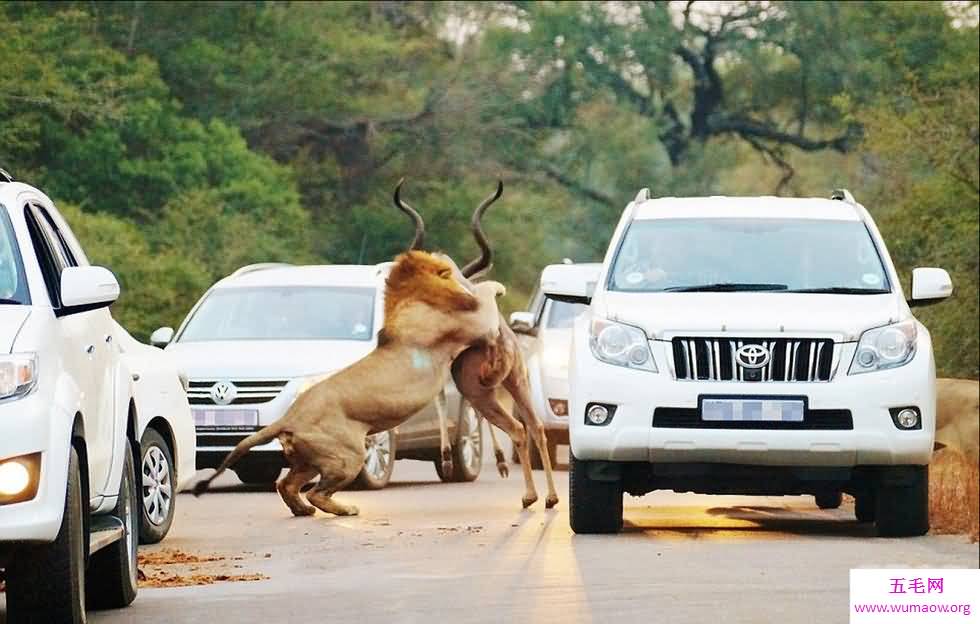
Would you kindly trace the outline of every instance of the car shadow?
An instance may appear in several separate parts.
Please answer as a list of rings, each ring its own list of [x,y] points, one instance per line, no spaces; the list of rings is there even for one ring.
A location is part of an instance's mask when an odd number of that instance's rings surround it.
[[[628,511],[622,532],[635,534],[672,535],[696,539],[723,534],[744,534],[759,537],[787,535],[867,538],[876,536],[874,524],[860,522],[835,510],[808,510],[766,506],[737,505],[726,507],[712,507],[699,512],[697,518],[686,519],[682,513],[675,519],[658,514],[654,517],[643,518],[642,510],[631,518]]]

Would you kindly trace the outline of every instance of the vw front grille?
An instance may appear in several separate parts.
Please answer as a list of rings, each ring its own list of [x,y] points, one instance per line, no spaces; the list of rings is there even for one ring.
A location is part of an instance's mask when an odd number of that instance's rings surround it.
[[[212,388],[222,380],[190,380],[187,396],[190,405],[233,405],[266,403],[277,397],[289,380],[251,380],[231,381],[225,382],[234,386],[235,396],[231,402],[217,402],[212,395]]]

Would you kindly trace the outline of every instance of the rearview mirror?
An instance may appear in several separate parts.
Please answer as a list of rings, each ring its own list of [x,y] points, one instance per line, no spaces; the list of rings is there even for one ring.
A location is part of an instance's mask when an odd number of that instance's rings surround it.
[[[565,302],[589,304],[593,295],[601,268],[599,264],[587,263],[589,264],[559,264],[546,266],[541,275],[540,288],[547,298]]]
[[[174,337],[174,329],[170,327],[160,327],[151,334],[150,339],[151,345],[162,348],[168,345]]]
[[[533,313],[525,311],[512,312],[509,318],[509,325],[515,333],[530,335],[534,334],[534,317]]]
[[[96,266],[85,266],[83,267],[66,267],[61,274],[61,288],[60,292],[61,306],[57,311],[58,316],[63,316],[97,309],[109,306],[117,299],[120,293],[120,286],[113,273],[104,267]]]
[[[912,296],[909,302],[910,306],[921,306],[935,303],[950,296],[953,291],[952,281],[947,271],[940,268],[914,268],[912,278]]]

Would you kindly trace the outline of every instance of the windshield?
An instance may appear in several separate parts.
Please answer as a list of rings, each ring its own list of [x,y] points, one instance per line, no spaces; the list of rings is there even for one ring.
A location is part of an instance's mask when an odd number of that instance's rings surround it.
[[[0,304],[29,304],[30,302],[25,276],[17,243],[9,216],[5,208],[0,205]]]
[[[285,286],[279,287],[223,288],[212,291],[197,309],[178,338],[179,342],[236,340],[352,340],[367,341],[372,338],[375,292],[374,288]]]
[[[547,315],[546,328],[551,329],[567,329],[572,327],[577,316],[588,308],[587,304],[565,302],[554,300],[549,300]]]
[[[637,220],[631,225],[617,254],[609,282],[610,290],[646,292],[681,291],[716,291],[720,292],[765,291],[871,294],[890,292],[882,262],[863,222],[802,219],[742,219],[732,218]]]

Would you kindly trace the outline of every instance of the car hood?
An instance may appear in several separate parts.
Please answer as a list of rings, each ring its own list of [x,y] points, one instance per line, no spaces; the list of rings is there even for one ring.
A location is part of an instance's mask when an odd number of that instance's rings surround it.
[[[831,337],[839,341],[854,341],[866,329],[901,320],[907,313],[894,294],[872,295],[801,294],[788,293],[638,293],[606,292],[594,302],[593,311],[604,317],[640,327],[652,338],[663,339],[689,332],[726,332],[807,334]]]
[[[174,357],[180,369],[186,373],[189,379],[209,379],[224,378],[239,379],[262,378],[287,379],[325,373],[346,367],[374,350],[373,341],[344,341],[324,340],[320,341],[218,341],[173,343],[166,348],[166,352]]]
[[[29,307],[22,305],[0,305],[0,353],[7,354],[12,352],[14,341],[23,325],[30,313]]]

